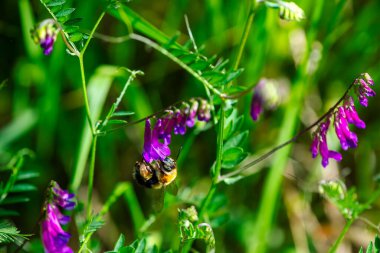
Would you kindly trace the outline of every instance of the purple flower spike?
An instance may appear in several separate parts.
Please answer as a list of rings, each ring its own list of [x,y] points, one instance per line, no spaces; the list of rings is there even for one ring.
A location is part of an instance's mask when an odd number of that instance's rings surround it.
[[[159,135],[160,127],[159,125],[154,127],[153,132],[151,129],[151,124],[149,119],[147,119],[145,125],[144,144],[143,157],[145,161],[149,163],[155,160],[162,160],[166,158],[166,157],[170,155],[170,149],[168,145],[159,141]]]
[[[353,99],[351,98],[353,97],[349,97],[349,98],[345,100],[344,105],[344,111],[346,116],[347,122],[354,125],[358,128],[364,129],[366,126],[365,122],[359,118],[359,117],[355,108]]]
[[[251,103],[251,107],[250,114],[253,120],[256,121],[258,120],[260,114],[262,113],[263,109],[263,99],[260,94],[260,93],[256,91],[256,89],[255,88],[255,92],[252,99]]]
[[[357,86],[357,91],[359,99],[360,104],[366,107],[368,106],[368,97],[372,97],[376,95],[376,93],[372,90],[364,79],[359,79],[358,83],[357,81],[358,88]]]
[[[199,105],[198,101],[194,99],[190,100],[191,104],[189,111],[190,109],[188,117],[186,121],[186,125],[191,128],[192,127],[194,126],[197,113]]]
[[[71,235],[63,230],[55,213],[51,204],[48,204],[46,211],[46,219],[42,223],[42,240],[46,253],[72,253],[73,251],[67,244],[71,236]]]
[[[335,123],[334,121],[335,129],[336,133],[339,140],[340,140],[341,146],[343,150],[347,150],[349,148],[356,148],[357,146],[358,140],[357,135],[353,132],[350,131],[346,117],[343,107],[339,107],[338,110],[335,115]]]
[[[71,200],[73,199],[75,195],[74,194],[70,194],[68,191],[64,190],[55,182],[53,182],[53,189],[52,187],[53,196],[55,204],[67,210],[71,210],[75,207],[76,203],[73,201]]]
[[[53,46],[56,40],[59,29],[56,24],[54,20],[50,19],[49,19],[42,21],[31,33],[33,39],[35,43],[40,45],[43,50],[44,55],[50,55],[53,49]]]
[[[175,113],[176,122],[174,126],[174,134],[176,135],[181,134],[179,135],[183,135],[186,133],[186,129],[188,117],[190,110],[190,106],[187,104],[183,104],[181,110],[179,109],[176,110]]]
[[[198,111],[198,120],[201,121],[207,122],[209,121],[211,117],[210,106],[207,102],[206,100],[202,99],[200,101],[200,105]]]
[[[374,82],[370,75],[368,73],[365,73],[361,74],[361,79],[362,77],[365,81],[367,83],[372,86],[373,84],[374,86]]]
[[[322,166],[325,167],[329,164],[329,159],[331,158],[336,160],[337,161],[341,161],[342,157],[340,153],[335,151],[329,150],[328,147],[326,135],[330,124],[330,120],[328,118],[325,122],[321,123],[319,128],[315,134],[311,147],[312,157],[315,158],[318,154],[318,148],[319,150],[319,154],[321,155],[322,159]]]
[[[50,196],[47,200],[46,209],[45,219],[41,222],[41,232],[42,242],[46,253],[71,253],[74,251],[67,245],[71,235],[63,230],[61,226],[62,225],[66,224],[70,221],[70,217],[62,214],[59,207],[62,207],[66,209],[73,208],[72,203],[76,206],[74,201],[72,201],[74,194],[71,194],[61,188],[56,182],[52,181],[50,188]]]

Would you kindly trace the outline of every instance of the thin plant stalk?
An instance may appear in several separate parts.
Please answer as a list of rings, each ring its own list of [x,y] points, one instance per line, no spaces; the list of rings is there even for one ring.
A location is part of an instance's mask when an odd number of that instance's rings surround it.
[[[218,128],[217,133],[217,141],[216,158],[215,169],[213,173],[211,186],[199,210],[199,215],[198,215],[200,219],[204,219],[204,217],[207,211],[207,208],[211,201],[216,191],[217,186],[221,172],[222,165],[223,145],[224,124],[225,114],[224,108],[224,104],[222,102],[220,109],[220,116]],[[190,251],[193,240],[189,240],[184,243],[181,243],[179,251],[182,253],[186,253]]]
[[[335,253],[337,250],[346,233],[347,233],[352,224],[354,220],[355,219],[351,219],[349,220],[348,220],[340,234],[338,238],[333,245],[329,250],[328,252],[331,253]]]
[[[95,162],[96,152],[97,136],[95,135],[92,141],[91,156],[90,160],[89,173],[88,189],[87,204],[87,210],[86,212],[87,216],[87,220],[91,217],[92,207],[92,202],[93,184],[94,180]]]
[[[245,25],[241,39],[239,46],[238,52],[236,58],[233,68],[235,69],[233,70],[237,70],[239,66],[245,47],[251,29],[255,14],[255,10],[256,0],[254,0],[249,4],[251,5],[250,8],[247,20],[246,21]]]
[[[86,83],[84,67],[83,59],[83,55],[81,54],[82,55],[78,56],[81,74],[82,86],[83,95],[84,99],[86,114],[88,123],[90,127],[92,135],[94,136],[95,134],[95,130],[92,121],[89,103]]]

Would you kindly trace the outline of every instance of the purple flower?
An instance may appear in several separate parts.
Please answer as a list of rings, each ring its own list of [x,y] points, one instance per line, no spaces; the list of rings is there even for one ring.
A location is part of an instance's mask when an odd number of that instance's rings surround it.
[[[186,133],[187,127],[194,127],[196,118],[201,121],[209,121],[211,117],[210,106],[204,99],[197,99],[193,98],[187,103],[183,102],[180,108],[173,107],[169,110],[166,110],[162,117],[158,118],[152,131],[150,119],[146,119],[144,138],[144,146],[142,155],[145,161],[149,163],[156,160],[164,160],[171,152],[169,147],[172,132],[176,135],[183,135]]]
[[[49,19],[42,21],[31,33],[33,39],[35,43],[40,45],[43,50],[44,55],[48,55],[52,52],[54,43],[55,43],[59,30],[56,25],[55,21],[51,19]]]
[[[168,144],[163,143],[159,141],[159,138],[160,124],[162,124],[162,121],[154,127],[152,132],[151,126],[150,119],[147,119],[146,122],[145,127],[144,140],[144,144],[143,157],[146,162],[150,163],[155,160],[162,160],[171,154]]]
[[[327,120],[324,122],[320,124],[319,128],[315,134],[314,133],[314,138],[311,147],[312,157],[314,158],[318,155],[318,151],[322,158],[322,166],[325,167],[329,164],[329,159],[332,158],[336,160],[337,161],[341,161],[342,157],[340,153],[335,151],[329,150],[328,147],[326,135],[330,124],[330,121],[328,117]]]
[[[272,110],[276,109],[279,105],[285,101],[288,95],[289,91],[287,82],[283,80],[279,79],[278,80],[274,79],[270,79],[262,78],[255,87],[254,89],[250,107],[250,114],[253,120],[256,121],[258,120],[261,113],[266,109]]]
[[[194,99],[190,100],[191,103],[188,116],[186,121],[186,125],[191,128],[192,127],[195,125],[195,120],[196,118],[199,105],[198,101]]]
[[[260,92],[256,91],[256,88],[251,102],[250,114],[252,118],[254,121],[258,120],[259,116],[262,112],[263,110],[263,106],[264,102],[262,97],[261,96]]]
[[[354,125],[358,128],[364,129],[366,126],[365,122],[359,118],[359,117],[355,108],[353,99],[351,98],[353,97],[349,97],[345,100],[344,105],[344,111],[346,116],[347,122]]]
[[[361,73],[361,77],[365,80],[365,82],[372,86],[373,84],[374,86],[374,82],[370,75],[367,73],[363,73],[362,75]]]
[[[343,149],[343,150],[347,150],[349,148],[355,148],[357,147],[358,139],[356,134],[355,133],[350,131],[346,117],[345,111],[343,107],[339,107],[337,112],[335,114],[335,122],[334,120],[335,130],[336,134],[340,142]]]
[[[174,127],[174,125],[176,122],[176,120],[174,116],[173,118],[174,113],[172,110],[168,110],[164,116],[162,118],[158,119],[156,125],[158,133],[158,138],[162,140],[163,140],[165,145],[169,145],[171,141],[171,133]]]
[[[177,109],[175,112],[175,115],[176,121],[174,125],[174,134],[176,135],[181,134],[179,135],[184,135],[186,132],[186,124],[189,111],[190,110],[185,108],[181,110]]]
[[[76,203],[73,200],[75,194],[72,194],[67,191],[62,189],[56,182],[53,182],[53,187],[52,189],[54,201],[55,204],[67,210],[71,210],[75,207]]]
[[[365,81],[366,80],[361,78],[357,80],[356,85],[356,92],[358,95],[360,104],[366,107],[368,106],[368,97],[372,97],[376,95],[376,94],[369,86],[370,84]],[[372,83],[373,86],[373,82],[371,78]]]
[[[52,181],[50,189],[50,195],[47,200],[46,209],[45,219],[41,222],[41,232],[42,242],[46,253],[71,253],[74,251],[67,245],[71,235],[63,230],[61,226],[62,225],[66,224],[70,221],[70,217],[62,214],[59,208],[60,207],[67,210],[74,208],[75,204],[73,200],[74,194],[71,194],[61,188],[56,182]]]
[[[206,100],[202,99],[201,98],[200,103],[198,110],[198,120],[201,121],[207,122],[209,121],[211,117],[211,113],[210,106],[207,102]]]

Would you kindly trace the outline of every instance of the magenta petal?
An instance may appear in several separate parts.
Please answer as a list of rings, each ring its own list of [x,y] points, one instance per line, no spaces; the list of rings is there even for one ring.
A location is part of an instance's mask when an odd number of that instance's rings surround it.
[[[253,120],[256,121],[257,121],[259,117],[263,110],[263,101],[258,92],[255,92],[255,93],[253,96],[251,103],[250,114]]]
[[[342,156],[339,152],[333,151],[330,150],[329,153],[329,158],[332,158],[336,160],[336,161],[340,161],[342,160]]]
[[[313,139],[313,143],[312,141],[311,148],[312,158],[316,158],[318,154],[318,148],[319,138],[318,134],[315,134],[314,138]]]

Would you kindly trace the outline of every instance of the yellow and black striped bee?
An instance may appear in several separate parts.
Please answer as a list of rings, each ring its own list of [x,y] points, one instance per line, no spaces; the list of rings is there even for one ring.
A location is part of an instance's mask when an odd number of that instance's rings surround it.
[[[163,161],[159,160],[154,161],[150,163],[145,162],[144,160],[136,162],[134,170],[134,177],[137,182],[142,185],[148,188],[156,189],[160,189],[165,187],[172,183],[175,179],[177,175],[177,165],[175,160],[170,157],[166,157]]]

